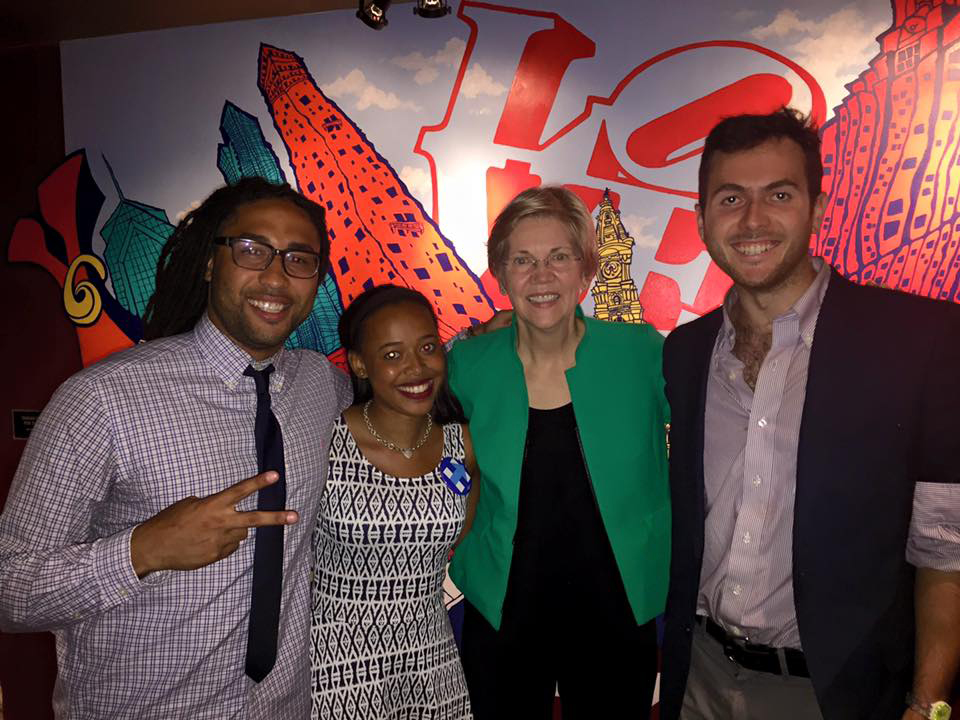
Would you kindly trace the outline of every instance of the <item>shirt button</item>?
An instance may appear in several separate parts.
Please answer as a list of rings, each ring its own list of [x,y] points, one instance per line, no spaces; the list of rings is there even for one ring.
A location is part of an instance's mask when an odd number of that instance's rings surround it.
[[[752,481],[753,485],[756,486],[760,486],[762,481],[760,475],[755,475]]]
[[[759,427],[763,428],[767,426],[768,422],[766,418],[762,417],[757,423]]]
[[[743,540],[744,544],[748,544],[752,541],[752,537],[749,531],[745,532],[743,536]]]
[[[732,591],[733,595],[738,596],[742,593],[742,589],[741,585],[737,584],[733,586]]]
[[[736,373],[733,371],[732,370],[729,374],[729,380],[731,380],[732,381],[736,379]]]

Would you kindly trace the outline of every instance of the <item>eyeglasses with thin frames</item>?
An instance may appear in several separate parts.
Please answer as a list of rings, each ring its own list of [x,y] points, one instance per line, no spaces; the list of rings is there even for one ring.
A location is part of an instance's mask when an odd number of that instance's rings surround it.
[[[276,256],[281,256],[283,270],[291,277],[301,279],[310,279],[318,274],[321,262],[321,255],[310,251],[293,249],[282,250],[274,248],[265,242],[242,236],[221,236],[214,239],[215,244],[231,247],[232,259],[236,265],[245,269],[261,271],[266,270],[271,264]]]
[[[545,258],[538,258],[528,253],[521,253],[509,258],[504,262],[509,272],[519,275],[526,275],[534,272],[541,264],[546,269],[551,269],[558,273],[563,273],[572,269],[582,258],[565,250],[557,250],[552,252]]]

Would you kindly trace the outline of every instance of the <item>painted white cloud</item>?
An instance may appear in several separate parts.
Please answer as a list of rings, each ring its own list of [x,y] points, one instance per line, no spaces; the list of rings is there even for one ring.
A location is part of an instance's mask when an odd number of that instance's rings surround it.
[[[425,85],[434,81],[438,77],[440,68],[456,68],[461,61],[466,45],[465,41],[457,37],[449,38],[441,50],[430,56],[424,56],[421,52],[416,51],[406,55],[393,58],[391,62],[400,67],[414,73],[414,81],[419,85]]]
[[[469,99],[473,99],[483,95],[494,97],[501,95],[507,91],[506,86],[494,80],[479,63],[474,63],[468,69],[464,76],[460,91],[463,96]]]
[[[322,87],[324,93],[333,98],[356,98],[355,109],[362,111],[372,107],[390,111],[395,110],[403,110],[420,111],[420,106],[413,102],[402,100],[393,92],[386,92],[367,80],[362,70],[355,68],[345,75]]]
[[[177,224],[183,221],[188,213],[200,207],[202,201],[198,200],[193,200],[187,207],[176,214],[174,219]]]
[[[634,240],[637,247],[658,248],[660,243],[660,238],[649,232],[650,228],[657,220],[657,218],[642,216],[635,214],[621,214],[621,221],[627,231]]]
[[[772,22],[765,26],[761,26],[753,29],[750,34],[760,40],[767,40],[771,38],[781,38],[796,32],[810,33],[816,30],[818,25],[815,21],[801,19],[793,9],[784,9],[779,12]]]
[[[432,204],[432,182],[429,173],[421,168],[404,165],[400,171],[399,176],[413,196],[415,197],[429,210]]]
[[[781,10],[769,24],[751,29],[748,34],[761,42],[775,40],[785,42],[784,47],[786,54],[814,76],[823,90],[826,98],[828,113],[848,95],[844,86],[856,78],[878,51],[876,37],[889,27],[889,19],[867,17],[856,4],[847,4],[820,21],[803,17],[791,9]]]

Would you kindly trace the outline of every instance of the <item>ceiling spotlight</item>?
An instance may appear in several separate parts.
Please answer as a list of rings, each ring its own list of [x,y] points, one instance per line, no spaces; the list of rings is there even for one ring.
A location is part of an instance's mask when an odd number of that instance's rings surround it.
[[[382,30],[388,23],[386,16],[386,12],[392,0],[359,0],[359,8],[357,12],[357,17],[363,21],[369,27],[376,30]]]
[[[413,10],[414,13],[422,17],[431,18],[438,18],[450,13],[451,9],[445,0],[417,0],[416,4]]]

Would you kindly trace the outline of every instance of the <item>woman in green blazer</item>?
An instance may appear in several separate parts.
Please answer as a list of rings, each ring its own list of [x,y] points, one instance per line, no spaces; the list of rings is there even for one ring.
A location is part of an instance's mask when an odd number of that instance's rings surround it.
[[[663,611],[669,563],[669,504],[665,429],[669,420],[661,373],[661,337],[651,326],[602,322],[584,316],[578,304],[597,271],[597,238],[588,211],[574,193],[560,187],[538,187],[519,194],[496,219],[488,245],[488,265],[514,307],[512,325],[455,344],[449,357],[451,385],[469,419],[480,475],[475,490],[479,493],[473,527],[456,551],[450,573],[466,597],[462,657],[476,719],[550,718],[555,689],[559,690],[565,718],[648,718],[656,675],[656,634],[653,619]]]

